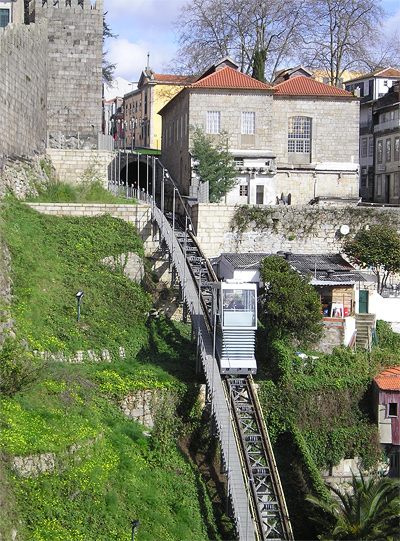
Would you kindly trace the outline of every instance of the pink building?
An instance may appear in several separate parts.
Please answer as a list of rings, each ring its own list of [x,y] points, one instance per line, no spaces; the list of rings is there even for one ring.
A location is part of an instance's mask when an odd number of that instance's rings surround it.
[[[380,441],[382,446],[386,451],[390,459],[390,477],[399,477],[400,471],[399,459],[400,451],[400,420],[399,416],[400,408],[400,366],[387,369],[374,378],[375,389],[377,398],[377,417],[380,435]]]

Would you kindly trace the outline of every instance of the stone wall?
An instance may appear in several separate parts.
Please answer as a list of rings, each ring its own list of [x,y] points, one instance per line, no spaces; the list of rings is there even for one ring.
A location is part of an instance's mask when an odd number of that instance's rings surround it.
[[[114,217],[122,219],[135,225],[144,244],[145,255],[152,255],[158,247],[158,242],[154,242],[152,236],[151,211],[150,205],[142,204],[128,204],[124,205],[116,204],[101,204],[55,203],[25,203],[35,210],[44,214],[63,216],[94,216],[102,214],[109,214]]]
[[[359,117],[359,102],[355,99],[342,99],[302,97],[284,97],[274,96],[273,107],[274,113],[273,148],[279,158],[279,166],[293,162],[287,147],[289,117],[302,116],[311,118],[311,163],[329,162],[346,163],[358,163]]]
[[[281,250],[301,254],[339,253],[345,240],[340,231],[341,225],[349,225],[351,237],[360,227],[375,223],[390,223],[400,228],[400,209],[369,208],[349,206],[312,205],[255,207],[259,216],[264,216],[261,227],[257,227],[255,222],[250,223],[243,231],[239,231],[233,220],[237,208],[220,204],[201,204],[192,207],[192,216],[200,245],[207,257],[215,257],[222,253],[234,253],[257,252],[275,253]]]
[[[33,24],[28,26],[12,24],[0,29],[0,115],[1,119],[0,128],[0,168],[3,167],[3,155],[24,155],[31,156],[36,152],[44,152],[46,136],[46,115],[47,89],[46,80],[47,58],[47,21],[42,21],[37,24]]]
[[[37,22],[43,20],[48,23],[48,61],[46,82],[48,94],[47,111],[47,128],[50,133],[55,132],[57,145],[59,131],[66,137],[74,136],[79,132],[81,141],[86,141],[86,148],[97,148],[97,134],[101,131],[102,121],[102,47],[103,25],[103,1],[99,0],[93,4],[88,0],[70,0],[69,4],[65,0],[61,0],[53,7],[53,1],[33,0],[30,7],[30,21]]]
[[[87,180],[98,180],[102,183],[103,187],[107,189],[108,185],[108,169],[109,165],[112,160],[112,153],[107,151],[76,150],[58,149],[52,149],[48,148],[46,154],[50,157],[59,179],[63,182],[74,184]]]

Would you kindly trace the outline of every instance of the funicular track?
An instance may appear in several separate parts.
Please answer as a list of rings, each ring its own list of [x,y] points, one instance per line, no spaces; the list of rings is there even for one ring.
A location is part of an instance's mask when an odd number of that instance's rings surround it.
[[[252,541],[279,540],[293,540],[291,528],[273,454],[251,375],[243,377],[221,376],[215,356],[215,342],[212,338],[213,326],[210,318],[212,297],[212,284],[217,278],[207,258],[203,254],[195,236],[170,213],[165,216],[153,203],[152,211],[159,230],[160,239],[167,247],[170,254],[173,269],[178,275],[182,290],[184,308],[189,311],[197,336],[198,346],[211,400],[212,411],[220,443],[221,452],[228,483],[228,495],[240,540]]]

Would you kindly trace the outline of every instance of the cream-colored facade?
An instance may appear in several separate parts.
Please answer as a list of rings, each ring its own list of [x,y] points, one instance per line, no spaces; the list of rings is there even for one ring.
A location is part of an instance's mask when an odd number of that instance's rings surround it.
[[[24,0],[0,0],[0,27],[3,27],[11,23],[17,23],[22,24],[24,21]]]
[[[158,113],[185,85],[187,82],[191,82],[192,79],[182,76],[160,74],[155,74],[151,68],[147,67],[142,73],[138,84],[138,88],[124,96],[123,113],[124,130],[125,142],[126,148],[148,148],[157,150],[161,150],[162,126],[162,120]]]

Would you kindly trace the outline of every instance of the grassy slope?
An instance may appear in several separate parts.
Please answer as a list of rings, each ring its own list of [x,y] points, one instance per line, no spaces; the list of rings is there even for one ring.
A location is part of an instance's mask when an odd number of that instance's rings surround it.
[[[144,315],[151,305],[149,294],[125,278],[120,268],[112,269],[101,263],[104,257],[134,251],[141,253],[141,244],[132,226],[107,216],[89,219],[55,218],[38,214],[11,200],[2,209],[5,225],[5,236],[12,258],[13,299],[12,312],[18,331],[18,338],[27,340],[31,350],[72,352],[90,349],[100,352],[104,347],[110,350],[112,363],[86,361],[82,364],[48,362],[43,364],[39,379],[12,397],[2,396],[0,444],[3,458],[0,472],[4,481],[1,499],[7,512],[0,519],[0,534],[8,540],[12,526],[18,530],[18,539],[55,540],[130,539],[130,520],[140,518],[135,540],[173,539],[191,540],[217,538],[211,504],[197,470],[192,467],[161,428],[153,439],[143,435],[141,426],[129,421],[119,412],[118,401],[127,391],[144,388],[167,389],[184,401],[183,420],[189,422],[197,417],[194,379],[195,357],[186,328],[163,320],[149,322]],[[41,454],[47,452],[55,453],[55,472],[21,479],[7,467],[15,455]],[[178,430],[171,408],[165,407],[162,413],[169,427]],[[75,293],[84,289],[81,318],[78,323]],[[126,359],[118,357],[118,346],[125,347]],[[73,453],[69,452],[74,444],[79,446]]]

